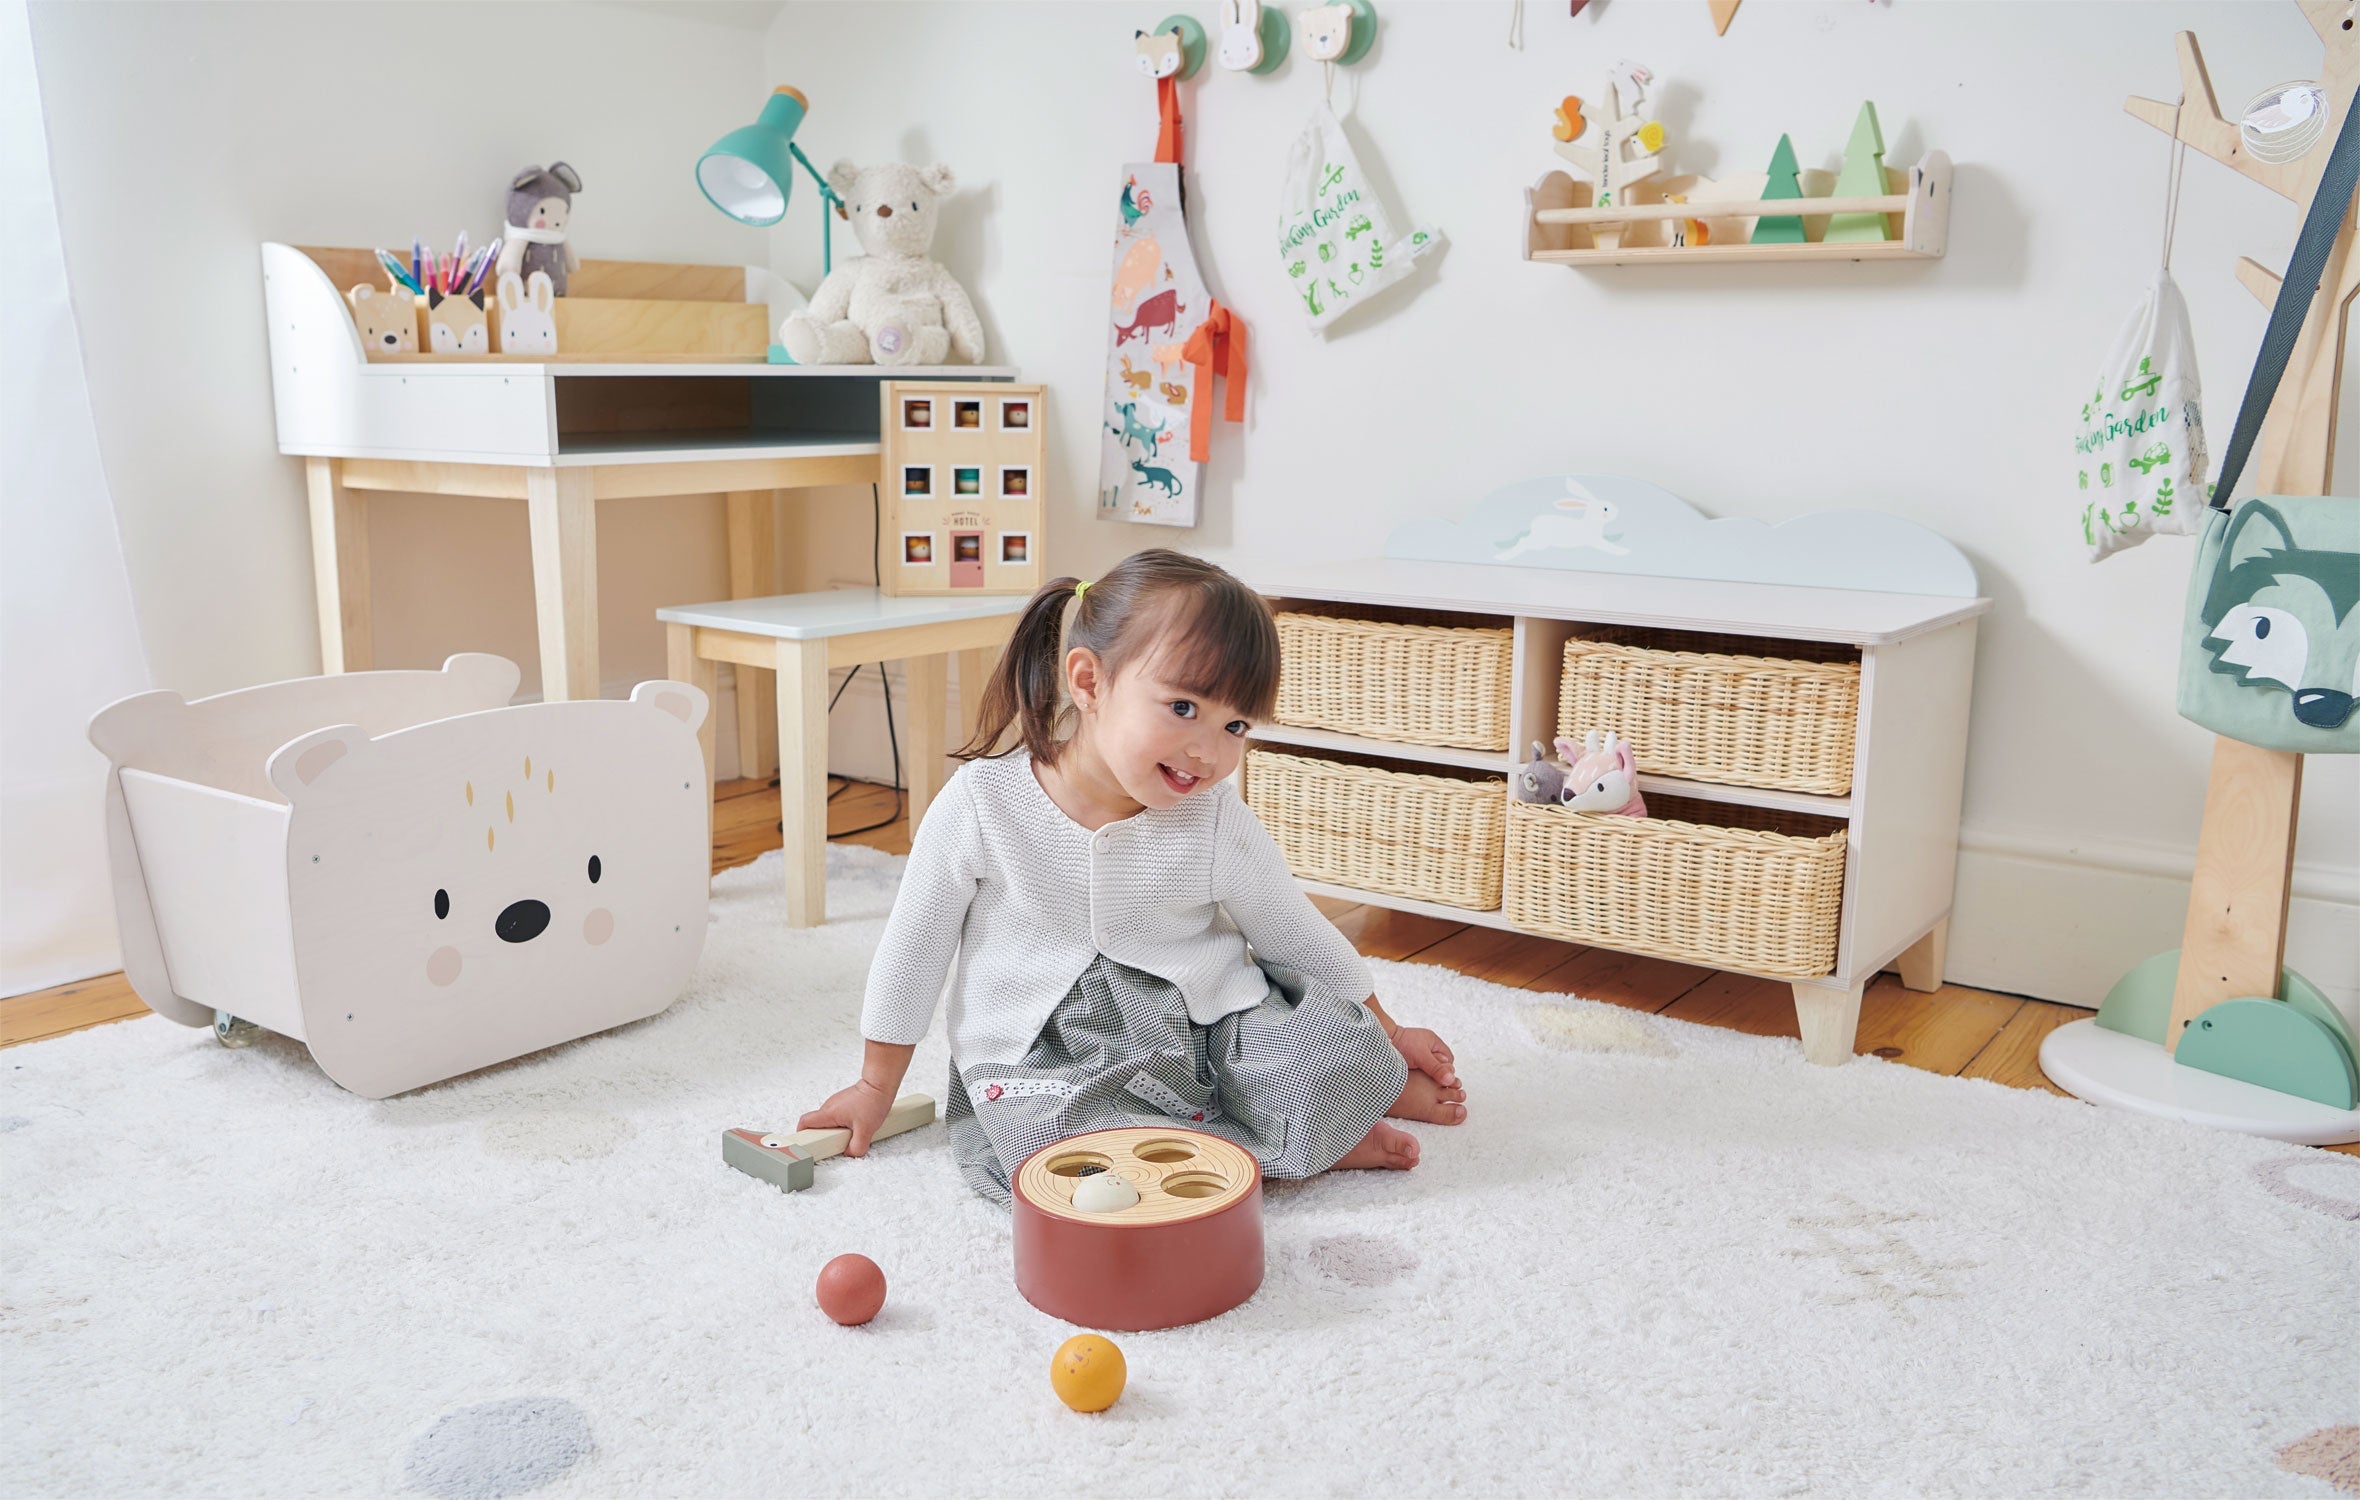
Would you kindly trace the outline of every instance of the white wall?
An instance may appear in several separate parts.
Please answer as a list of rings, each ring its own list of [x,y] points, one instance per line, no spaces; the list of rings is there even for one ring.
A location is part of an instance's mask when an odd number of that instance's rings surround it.
[[[1285,149],[1317,97],[1318,72],[1293,60],[1272,79],[1209,72],[1186,90],[1197,246],[1213,287],[1253,325],[1252,421],[1218,437],[1204,526],[1184,534],[1097,523],[1089,506],[1109,227],[1122,164],[1152,152],[1152,92],[1129,68],[1130,33],[1171,6],[789,3],[763,34],[750,5],[34,4],[66,259],[79,306],[95,419],[156,680],[192,696],[317,668],[299,468],[274,449],[255,246],[264,239],[361,245],[493,228],[509,172],[557,154],[584,171],[580,242],[590,255],[772,263],[807,286],[819,269],[810,201],[768,236],[726,223],[696,196],[687,163],[781,81],[813,96],[802,140],[815,159],[942,158],[965,179],[937,250],[978,296],[994,354],[1053,384],[1055,564],[1089,574],[1135,547],[1169,540],[1226,559],[1372,550],[1385,529],[1530,474],[1586,469],[1648,475],[1712,512],[1779,518],[1830,505],[1874,504],[1937,526],[1970,551],[1997,603],[1981,657],[1954,975],[1996,987],[2087,1002],[2132,960],[2176,942],[2210,742],[2171,713],[2172,658],[2188,543],[2155,543],[2092,570],[2080,561],[2063,488],[2068,414],[2155,256],[2166,143],[2119,112],[2124,93],[2174,94],[2171,31],[2199,30],[2224,100],[2316,69],[2319,49],[2292,4],[1749,3],[1722,39],[1694,0],[1600,0],[1572,21],[1550,0],[1528,4],[1526,51],[1503,47],[1508,4],[1381,0],[1383,39],[1338,90],[1366,162],[1402,213],[1441,224],[1452,246],[1408,287],[1322,343],[1296,317],[1270,240]],[[1595,96],[1618,56],[1655,67],[1678,169],[1757,171],[1784,129],[1806,164],[1834,165],[1860,97],[1876,98],[1896,164],[1938,145],[1960,164],[1950,258],[1933,265],[1572,271],[1518,261],[1518,192],[1549,165],[1548,113],[1565,92]],[[521,505],[402,496],[372,506],[379,660],[421,666],[462,648],[536,659]],[[2190,162],[2178,255],[2222,441],[2264,318],[2228,272],[2236,254],[2281,262],[2295,231],[2293,207],[2200,158]],[[662,669],[655,606],[725,591],[719,500],[602,506],[602,626],[610,687]],[[2360,988],[2360,764],[2318,760],[2309,769],[2291,961],[2347,996]],[[837,490],[791,505],[785,533],[802,582],[866,578],[866,493]]]
[[[301,462],[276,453],[261,297],[260,242],[395,246],[423,233],[445,248],[463,227],[478,244],[499,230],[508,178],[521,166],[563,157],[583,173],[576,242],[591,257],[759,263],[767,237],[722,218],[695,191],[692,161],[720,133],[751,118],[767,91],[759,53],[761,8],[723,5],[36,3],[31,9],[69,271],[80,309],[93,406],[157,684],[192,696],[319,670]],[[538,675],[523,503],[402,496],[373,501],[370,534],[379,664],[428,667],[455,650],[492,650],[521,661],[529,693]],[[601,506],[603,669],[612,687],[663,673],[656,606],[727,594],[722,502],[717,498]]]
[[[1971,554],[1997,606],[1982,634],[1953,978],[2090,1004],[2129,963],[2178,941],[2211,741],[2172,712],[2177,617],[2193,544],[2175,538],[2090,567],[2080,557],[2067,442],[2080,392],[2157,259],[2167,142],[2120,111],[2126,93],[2177,94],[2172,32],[2198,30],[2228,108],[2285,77],[2316,76],[2321,49],[2293,4],[1748,3],[1721,39],[1697,0],[1609,0],[1569,20],[1562,5],[1532,0],[1522,53],[1503,46],[1509,4],[1384,1],[1378,50],[1337,89],[1363,159],[1401,214],[1441,224],[1452,243],[1437,265],[1322,343],[1294,311],[1272,236],[1286,149],[1319,95],[1319,71],[1295,58],[1270,79],[1208,70],[1184,90],[1195,244],[1213,290],[1252,325],[1251,422],[1216,437],[1204,524],[1188,534],[1095,521],[1090,501],[1112,217],[1123,164],[1153,154],[1153,91],[1130,70],[1131,34],[1174,8],[1066,4],[790,4],[769,29],[768,71],[813,98],[801,141],[815,158],[946,160],[965,182],[937,248],[981,303],[993,355],[1053,384],[1053,567],[1088,575],[1137,547],[1171,541],[1225,560],[1373,551],[1386,529],[1528,475],[1583,470],[1644,474],[1714,513],[1777,519],[1828,506],[1873,505],[1941,529]],[[1563,94],[1599,95],[1610,63],[1628,55],[1656,69],[1674,170],[1760,171],[1783,130],[1805,165],[1836,166],[1860,98],[1876,99],[1894,165],[1939,147],[1958,165],[1950,256],[1939,263],[1575,271],[1519,261],[1519,191],[1551,165],[1549,114]],[[2176,259],[2197,332],[2219,451],[2265,318],[2229,274],[2237,254],[2282,264],[2297,225],[2293,206],[2203,158],[2189,160]],[[2290,961],[2349,999],[2360,986],[2360,762],[2310,763]],[[806,286],[817,278],[816,229],[800,204],[775,239],[774,264]],[[2352,441],[2337,488],[2360,494],[2360,441]],[[850,571],[858,549],[814,567]]]
[[[8,294],[7,337],[0,341],[0,667],[9,711],[0,720],[0,995],[11,995],[107,971],[121,962],[107,879],[106,842],[98,794],[107,765],[82,731],[88,719],[109,702],[149,687],[123,553],[100,459],[60,242],[26,11],[22,0],[0,2],[0,285]]]

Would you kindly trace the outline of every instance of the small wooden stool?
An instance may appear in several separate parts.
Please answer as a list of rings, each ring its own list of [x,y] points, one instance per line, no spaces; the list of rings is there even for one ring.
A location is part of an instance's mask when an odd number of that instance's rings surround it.
[[[718,662],[776,672],[787,925],[812,927],[825,922],[825,861],[828,757],[828,674],[831,669],[902,660],[908,689],[904,766],[912,833],[945,780],[948,659],[958,656],[965,737],[973,728],[983,681],[1028,601],[1025,596],[889,597],[872,587],[663,608],[656,613],[668,630],[668,675],[715,695]],[[710,784],[715,754],[714,715],[708,713],[699,734]]]

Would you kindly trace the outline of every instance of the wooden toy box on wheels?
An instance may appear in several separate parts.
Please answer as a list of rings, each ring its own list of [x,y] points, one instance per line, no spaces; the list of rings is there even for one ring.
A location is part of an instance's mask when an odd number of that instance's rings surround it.
[[[155,691],[114,703],[92,721],[90,738],[108,757],[109,855],[127,978],[151,1010],[191,1027],[235,1016],[304,1043],[329,1078],[363,1097],[382,1098],[658,1013],[681,991],[703,947],[709,888],[703,759],[695,732],[709,706],[697,687],[670,681],[643,682],[628,700],[509,705],[520,671],[505,658],[453,655],[439,671],[380,671],[297,679],[189,702]]]

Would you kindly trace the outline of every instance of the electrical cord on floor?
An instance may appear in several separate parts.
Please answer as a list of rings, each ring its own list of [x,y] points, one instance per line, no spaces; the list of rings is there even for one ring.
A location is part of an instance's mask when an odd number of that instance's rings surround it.
[[[884,663],[872,663],[879,681],[893,768],[894,811],[882,820],[858,827],[828,834],[831,841],[855,836],[887,827],[902,818],[906,805],[902,766],[890,695],[890,683]],[[876,585],[881,588],[881,494],[877,484],[872,484],[872,561]],[[861,668],[857,664],[839,684],[829,700],[827,711],[831,714]],[[854,777],[833,778],[844,783],[829,792],[826,800],[831,803],[857,782]],[[779,780],[773,777],[771,785],[780,786]],[[783,835],[783,818],[779,825]]]

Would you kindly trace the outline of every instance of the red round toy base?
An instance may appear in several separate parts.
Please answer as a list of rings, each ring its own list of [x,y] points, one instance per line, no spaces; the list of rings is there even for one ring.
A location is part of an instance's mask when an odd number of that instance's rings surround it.
[[[1258,1289],[1265,1269],[1259,1166],[1235,1144],[1196,1131],[1127,1128],[1089,1133],[1056,1144],[1030,1158],[1012,1178],[1015,1280],[1020,1293],[1039,1310],[1082,1327],[1143,1332],[1202,1321],[1241,1305]],[[1079,1158],[1101,1164],[1139,1189],[1140,1204],[1108,1214],[1081,1214],[1071,1207],[1072,1186],[1079,1178],[1054,1170]]]

